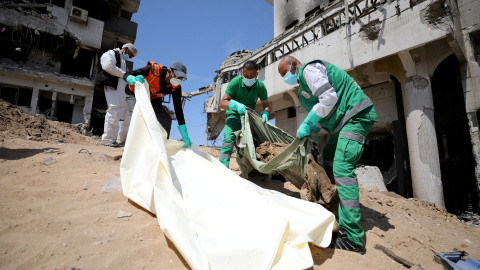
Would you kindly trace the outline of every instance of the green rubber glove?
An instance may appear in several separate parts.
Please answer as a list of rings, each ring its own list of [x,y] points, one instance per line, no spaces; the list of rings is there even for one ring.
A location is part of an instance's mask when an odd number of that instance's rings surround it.
[[[142,75],[138,75],[135,77],[137,82],[138,80],[140,83],[144,83],[145,81],[144,77]]]
[[[245,105],[236,101],[232,99],[229,102],[228,108],[231,110],[238,112],[240,114],[245,114],[246,112]]]
[[[298,130],[297,135],[298,138],[302,138],[308,136],[311,132],[312,129],[317,128],[316,125],[321,118],[321,117],[316,114],[315,112],[311,111],[309,113],[303,122],[300,126]]]
[[[126,82],[131,85],[135,85],[136,81],[136,80],[135,76],[131,75],[130,75],[128,76],[127,77]]]
[[[178,126],[178,128],[182,136],[182,141],[186,142],[185,143],[183,147],[183,148],[190,147],[191,145],[191,141],[188,135],[187,129],[185,124]]]
[[[262,117],[262,121],[264,122],[268,121],[269,116],[269,112],[265,111],[263,111],[260,113]]]

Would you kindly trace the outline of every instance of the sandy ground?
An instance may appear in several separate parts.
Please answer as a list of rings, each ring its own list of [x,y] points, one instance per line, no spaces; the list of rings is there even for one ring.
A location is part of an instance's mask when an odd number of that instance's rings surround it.
[[[123,150],[102,146],[97,139],[80,135],[69,125],[38,119],[0,101],[0,269],[65,269],[69,267],[80,269],[188,269],[188,266],[172,244],[163,234],[155,217],[131,202],[120,192],[109,193],[101,191],[111,175],[119,176],[119,167]],[[433,260],[433,249],[440,252],[456,249],[467,251],[471,259],[480,259],[480,227],[473,228],[461,222],[454,216],[431,204],[413,199],[400,198],[388,193],[383,193],[362,186],[361,195],[362,226],[366,231],[366,255],[361,255],[340,250],[324,249],[311,246],[314,262],[313,269],[404,269],[405,267],[388,257],[382,252],[373,247],[377,244],[383,245],[402,258],[420,266],[424,269],[444,269]],[[299,191],[292,184],[274,180],[266,180],[255,184],[299,198]],[[131,213],[130,217],[118,217],[119,210]],[[218,157],[218,151],[202,147],[213,155]],[[230,166],[238,168],[234,161]]]

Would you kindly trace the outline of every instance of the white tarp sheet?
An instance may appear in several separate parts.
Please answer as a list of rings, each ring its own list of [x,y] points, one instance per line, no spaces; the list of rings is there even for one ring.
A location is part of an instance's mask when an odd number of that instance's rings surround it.
[[[304,269],[312,266],[314,262],[307,242],[313,242],[316,246],[325,247],[329,245],[335,220],[334,215],[319,205],[291,197],[275,191],[264,189],[240,177],[219,163],[216,159],[194,147],[183,149],[183,142],[167,140],[165,132],[157,120],[150,102],[148,86],[137,82],[135,93],[137,101],[133,114],[121,164],[121,176],[123,192],[130,199],[150,212],[156,215],[161,229],[174,244],[192,269]]]

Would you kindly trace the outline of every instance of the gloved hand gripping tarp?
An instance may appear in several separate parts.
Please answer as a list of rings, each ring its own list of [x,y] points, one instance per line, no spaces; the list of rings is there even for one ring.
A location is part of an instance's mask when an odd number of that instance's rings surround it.
[[[248,178],[249,173],[274,174],[279,173],[287,178],[300,190],[304,182],[305,174],[305,169],[308,163],[314,141],[318,143],[319,137],[313,132],[308,136],[300,139],[293,137],[279,128],[267,122],[263,123],[260,115],[247,107],[247,112],[241,116],[242,127],[239,131],[235,132],[237,153],[237,161],[242,172],[242,176]],[[266,141],[273,143],[284,143],[289,145],[281,153],[266,163],[256,159],[256,147]]]

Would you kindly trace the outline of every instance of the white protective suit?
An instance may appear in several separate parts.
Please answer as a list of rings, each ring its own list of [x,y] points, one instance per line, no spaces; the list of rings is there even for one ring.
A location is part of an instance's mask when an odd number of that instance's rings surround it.
[[[125,142],[130,123],[131,115],[129,112],[126,101],[126,95],[125,91],[126,81],[122,78],[126,71],[126,63],[121,54],[120,53],[121,68],[117,68],[114,50],[119,51],[118,47],[117,49],[107,51],[100,57],[102,69],[111,74],[118,77],[118,81],[117,90],[109,86],[104,86],[105,97],[108,105],[108,109],[106,113],[104,125],[104,132],[102,136],[102,144],[107,145],[114,142],[121,143]],[[119,122],[122,118],[123,121],[120,129]]]

